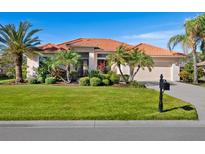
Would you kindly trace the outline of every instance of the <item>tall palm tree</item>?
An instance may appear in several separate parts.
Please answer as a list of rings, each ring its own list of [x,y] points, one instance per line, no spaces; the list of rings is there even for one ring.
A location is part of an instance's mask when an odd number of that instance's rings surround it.
[[[31,30],[29,29],[33,26],[28,22],[20,22],[18,27],[14,27],[16,26],[14,24],[2,25],[0,23],[0,49],[4,51],[4,52],[8,52],[12,57],[12,59],[15,65],[16,81],[17,83],[22,82],[23,82],[22,70],[23,54],[28,55],[32,54],[30,53],[37,50],[36,45],[40,44],[40,41],[38,37],[33,37],[34,34],[40,31],[40,29],[35,29]]]
[[[66,74],[66,80],[68,81],[63,80],[63,78],[61,78],[64,82],[69,83],[71,82],[70,75],[71,68],[70,70],[71,65],[73,65],[74,66],[78,64],[80,59],[80,55],[76,52],[73,50],[65,50],[67,51],[62,51],[57,53],[54,58],[54,62],[55,64],[53,65],[58,66],[63,65],[65,66]]]
[[[201,14],[203,15],[200,15],[196,18],[197,30],[198,28],[197,32],[198,30],[198,35],[200,39],[200,44],[201,42],[200,47],[200,48],[203,54],[205,55],[205,14]]]
[[[108,55],[107,58],[107,59],[111,66],[112,65],[117,66],[118,69],[123,79],[126,83],[128,82],[122,71],[121,66],[121,65],[125,66],[126,64],[126,59],[127,55],[125,47],[122,45],[118,47],[114,53]]]
[[[199,32],[198,31],[196,19],[195,18],[193,19],[187,20],[184,25],[185,29],[185,34],[177,35],[174,36],[169,39],[168,43],[168,47],[171,51],[177,44],[181,44],[184,50],[184,52],[187,52],[191,50],[193,61],[194,73],[194,77],[193,82],[194,84],[198,84],[198,80],[197,75],[198,74],[197,69],[197,51],[196,53],[197,46],[199,42],[199,38],[198,36]]]
[[[151,71],[154,63],[153,59],[149,56],[144,53],[143,50],[140,50],[137,48],[133,49],[129,52],[129,57],[127,61],[127,63],[130,69],[130,75],[129,80],[130,82],[134,80],[134,78],[139,71],[141,69],[145,70],[145,67],[148,68],[149,71]]]

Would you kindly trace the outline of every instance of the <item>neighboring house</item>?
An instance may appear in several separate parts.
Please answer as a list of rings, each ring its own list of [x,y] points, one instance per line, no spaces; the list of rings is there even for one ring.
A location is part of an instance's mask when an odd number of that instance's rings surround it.
[[[27,63],[28,67],[27,74],[28,77],[35,76],[36,74],[34,68],[38,68],[42,57],[47,57],[51,56],[60,51],[69,49],[73,49],[81,55],[81,59],[80,66],[78,70],[80,76],[83,76],[85,71],[90,70],[94,70],[98,69],[101,65],[107,65],[106,56],[111,53],[115,52],[116,48],[123,44],[125,46],[132,48],[138,48],[144,50],[145,53],[153,58],[155,64],[153,69],[150,73],[147,69],[141,71],[136,75],[135,79],[139,81],[158,81],[160,74],[163,74],[165,79],[172,81],[179,81],[179,59],[184,56],[181,53],[171,52],[169,50],[160,48],[149,44],[141,43],[135,46],[120,42],[115,40],[109,39],[105,39],[83,38],[70,41],[59,44],[47,44],[38,47],[42,50],[40,55],[36,55],[31,58],[27,58]],[[125,74],[129,74],[129,66],[122,66],[122,69]],[[119,73],[117,69],[112,67],[112,69]]]

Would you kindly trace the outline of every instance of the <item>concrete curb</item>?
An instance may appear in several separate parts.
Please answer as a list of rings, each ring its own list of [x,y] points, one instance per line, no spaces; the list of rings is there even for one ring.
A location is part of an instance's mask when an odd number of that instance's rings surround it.
[[[183,120],[177,120],[179,121],[173,120],[154,120],[140,121],[136,120],[130,121],[123,121],[107,120],[109,121],[103,120],[75,120],[73,121],[0,121],[0,128],[8,128],[12,127],[17,128],[15,127],[22,128],[30,128],[28,127],[35,128],[74,128],[72,127],[81,128],[91,128],[110,127],[158,127],[205,127],[205,121]]]

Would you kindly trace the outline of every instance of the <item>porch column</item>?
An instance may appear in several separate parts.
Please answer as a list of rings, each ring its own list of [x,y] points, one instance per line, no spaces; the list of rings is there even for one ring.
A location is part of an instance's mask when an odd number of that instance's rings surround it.
[[[171,81],[179,81],[180,79],[179,75],[180,69],[180,67],[175,64],[172,64],[171,69]]]
[[[95,52],[93,51],[91,52],[89,52],[89,70],[96,70],[97,68],[97,56]]]
[[[27,57],[27,78],[31,77],[35,77],[37,75],[35,69],[37,69],[39,66],[39,55],[35,55],[31,57]]]

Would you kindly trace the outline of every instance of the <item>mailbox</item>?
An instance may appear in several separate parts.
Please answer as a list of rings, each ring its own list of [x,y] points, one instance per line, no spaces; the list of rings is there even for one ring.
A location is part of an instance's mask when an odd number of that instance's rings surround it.
[[[163,90],[170,90],[170,83],[169,83],[165,80],[164,79],[163,86]]]
[[[170,90],[170,83],[168,83],[164,78],[163,80],[163,76],[161,73],[160,78],[159,86],[160,90],[159,100],[159,104],[158,108],[159,112],[163,112],[163,92],[166,90]]]

